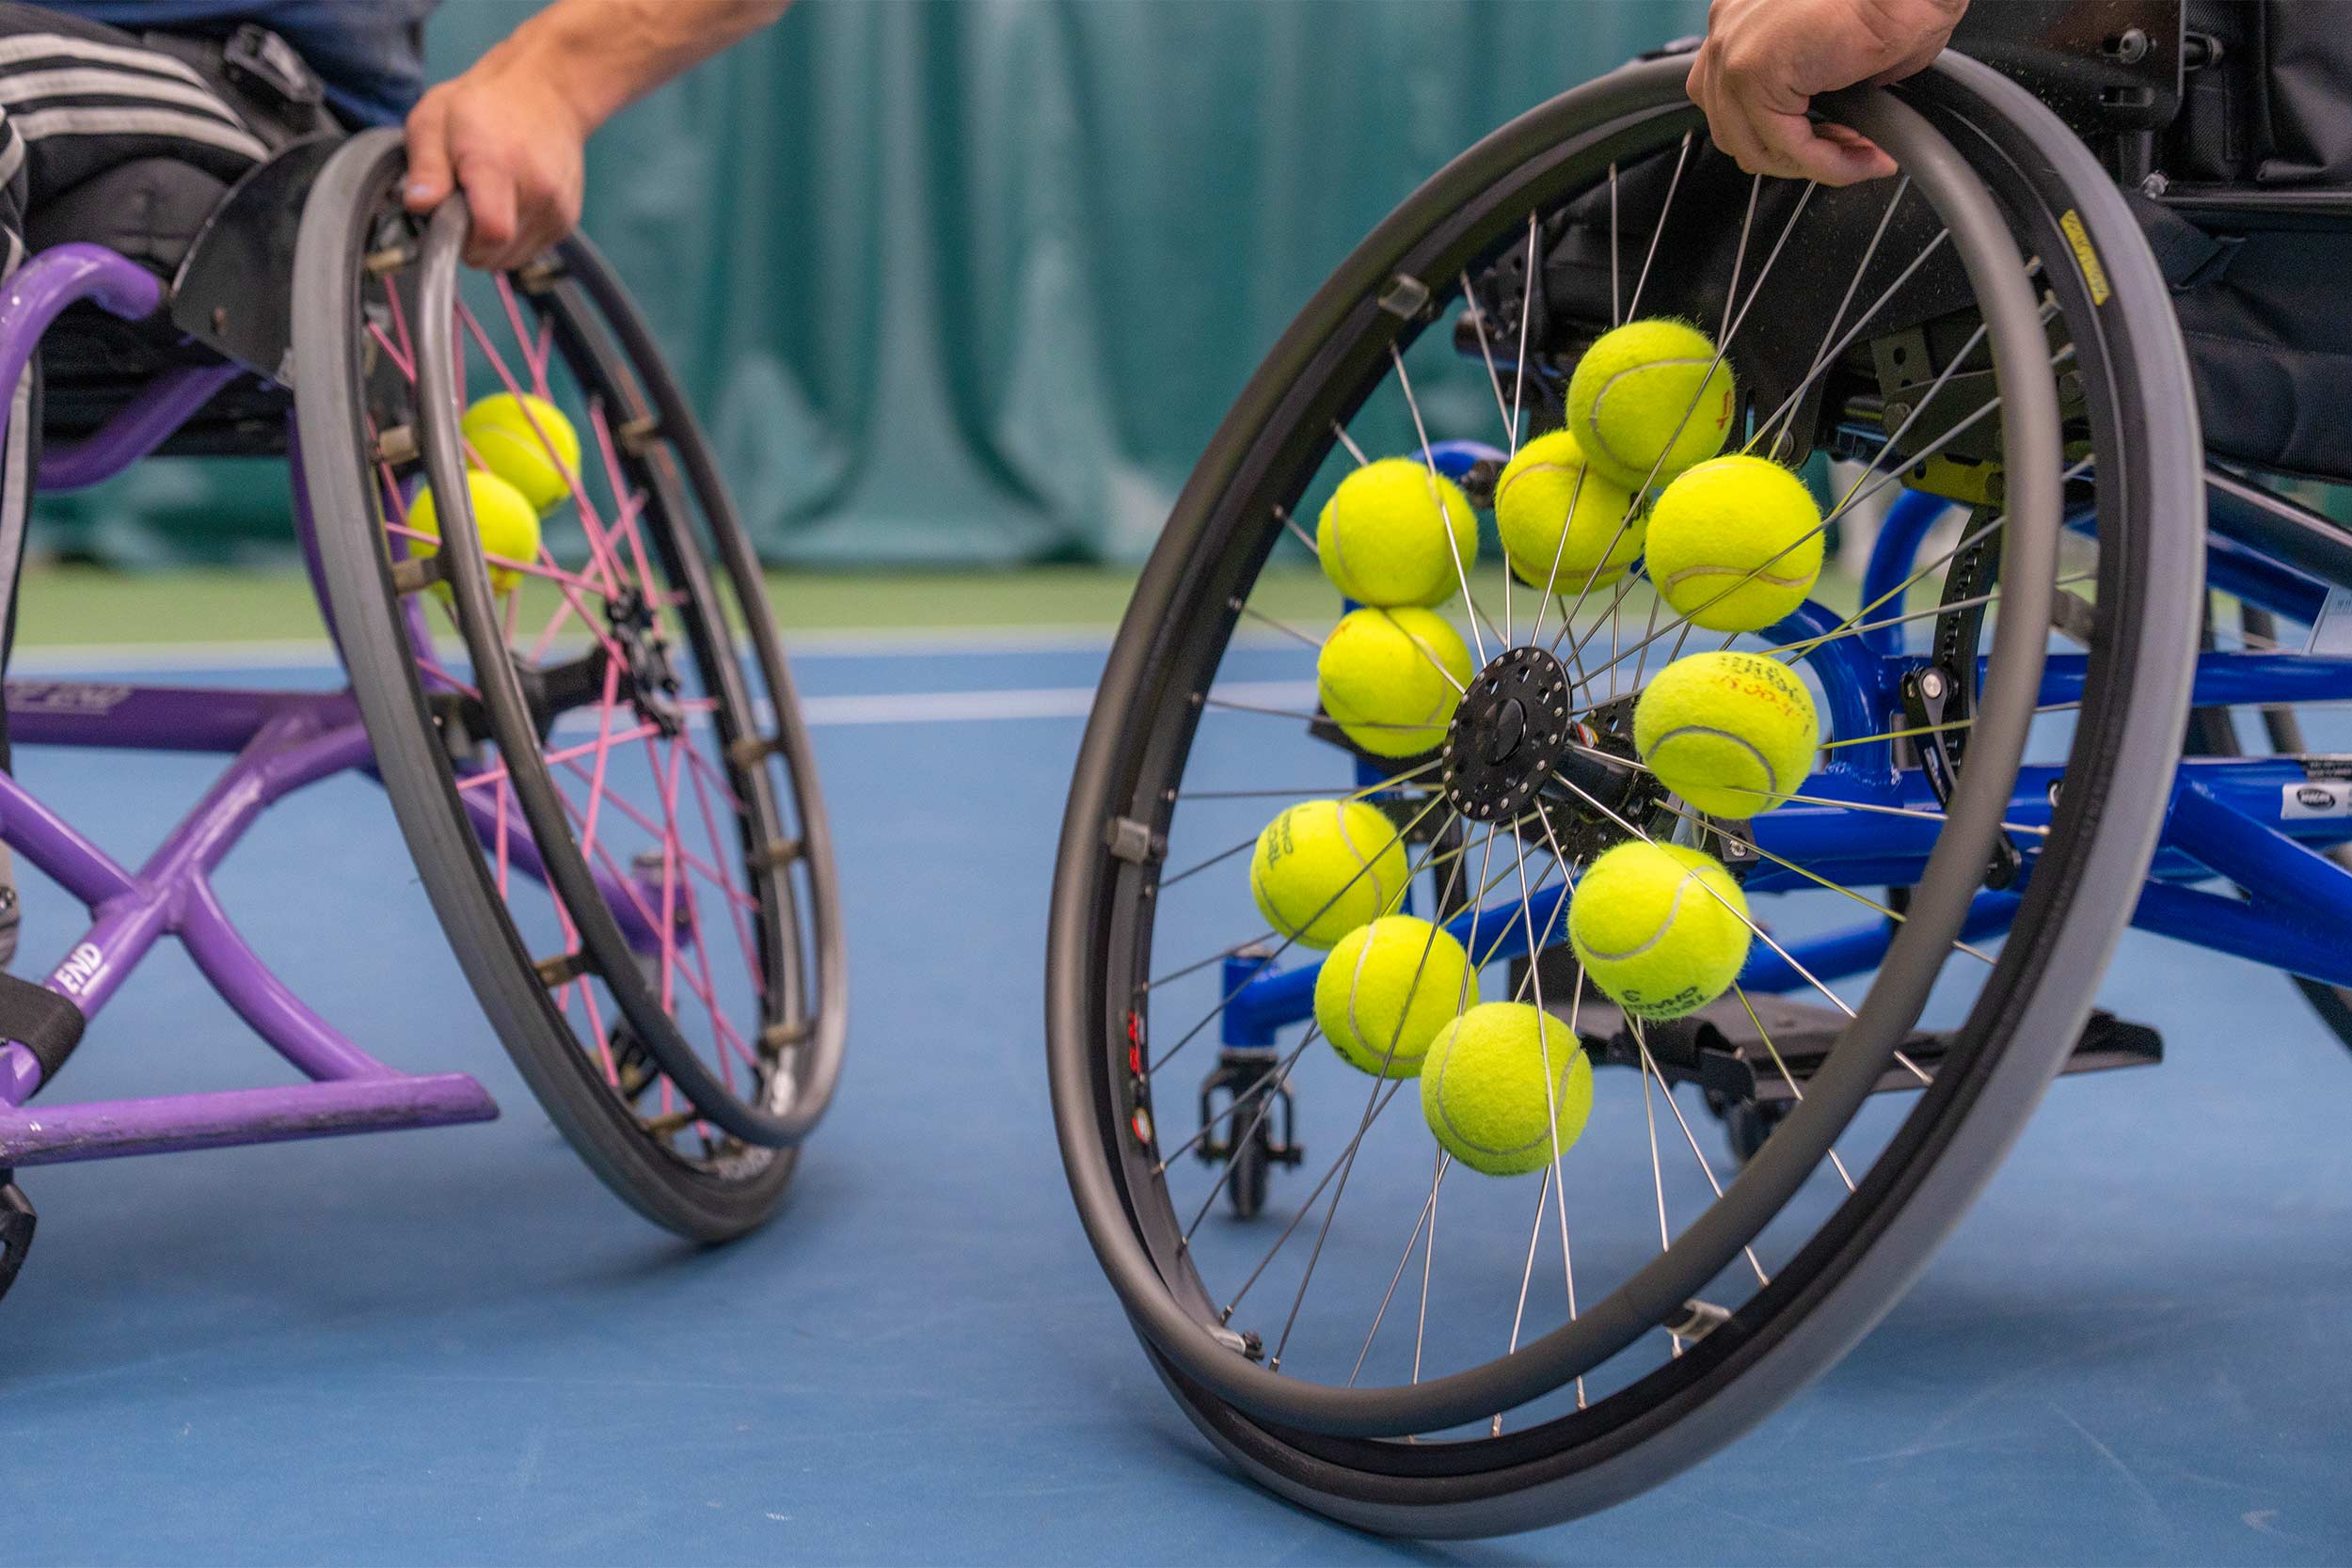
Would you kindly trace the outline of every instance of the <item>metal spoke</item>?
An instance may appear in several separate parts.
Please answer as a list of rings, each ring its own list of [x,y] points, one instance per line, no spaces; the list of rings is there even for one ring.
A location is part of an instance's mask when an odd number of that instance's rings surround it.
[[[1801,380],[1798,391],[1783,405],[1791,415],[1804,389],[1809,387],[1830,357],[1830,344],[1835,339],[1884,236],[1896,210],[1912,184],[1909,174],[1901,174],[1879,221],[1804,376]],[[1766,432],[1781,418],[1777,409],[1772,417],[1758,425],[1756,433],[1742,448],[1743,451],[1752,451]],[[1886,303],[1883,296],[1878,305]]]
[[[1683,172],[1693,142],[1693,132],[1686,131],[1682,136],[1677,159],[1636,285],[1627,314],[1629,319],[1638,318],[1640,302]]]
[[[1906,922],[1907,916],[1847,885],[1839,883],[1762,847],[1750,837],[1744,837],[1726,829],[1722,823],[1666,801],[1665,808],[1676,816],[1722,837],[1729,843],[1807,879],[1824,889],[1842,895],[1896,922]],[[1963,941],[1955,940],[1951,946],[1991,966],[1996,962],[1994,957]]]
[[[1516,1353],[1522,1328],[1535,1255],[1545,1217],[1546,1201],[1551,1191],[1554,1167],[1548,1165],[1545,1169],[1527,1247],[1523,1272],[1506,1353]],[[1502,1427],[1502,1416],[1499,1411],[1491,1419],[1489,1435],[1500,1436]]]
[[[1406,987],[1406,998],[1374,1076],[1375,1082],[1355,1138],[1351,1140],[1345,1160],[1288,1315],[1269,1362],[1270,1369],[1278,1370],[1299,1312],[1353,1170],[1355,1152],[1378,1108],[1379,1086],[1387,1078],[1409,1014],[1412,998],[1418,990],[1441,927],[1431,922],[1428,937]]]
[[[1451,1164],[1451,1156],[1440,1149],[1438,1154],[1431,1188],[1371,1326],[1348,1380],[1348,1386],[1355,1386],[1398,1285],[1425,1227],[1433,1215],[1438,1188]]]
[[[1369,1111],[1356,1134],[1305,1199],[1280,1235],[1220,1312],[1220,1322],[1229,1322],[1239,1305],[1296,1230],[1327,1185],[1336,1178],[1344,1180],[1343,1170],[1352,1167],[1353,1156],[1369,1130],[1407,1080],[1375,1080]]]
[[[1777,1069],[1788,1084],[1796,1101],[1801,1104],[1804,1099],[1803,1088],[1781,1056],[1742,988],[1735,981],[1732,987],[1733,994],[1739,999]],[[1854,1191],[1854,1182],[1835,1148],[1826,1150],[1829,1159],[1850,1194]]]
[[[1152,1061],[1145,1076],[1153,1074],[1220,1015],[1232,999],[1295,942],[1295,937],[1286,939],[1254,966],[1249,976],[1229,992],[1168,1051]],[[1433,796],[1427,805],[1373,853],[1376,856],[1384,853],[1391,845],[1406,842],[1407,834],[1445,801],[1442,796]],[[1372,862],[1367,862],[1301,925],[1309,927],[1371,871]],[[1425,859],[1421,866],[1408,866],[1406,883],[1430,863]]]
[[[1173,1164],[1203,1141],[1216,1125],[1238,1113],[1243,1105],[1285,1081],[1316,1036],[1311,1027],[1292,1053],[1278,1063],[1274,1071],[1263,1076],[1248,1090],[1233,1097],[1226,1107],[1204,1119],[1201,1127],[1176,1148],[1163,1153],[1153,1169],[1153,1175],[1164,1175]],[[1254,1134],[1256,1125],[1253,1121],[1250,1132]]]
[[[1569,618],[1580,608],[1599,570],[1613,553],[1639,508],[1641,498],[1654,485],[1667,457],[1705,396],[1706,388],[1717,368],[1721,366],[1746,318],[1761,293],[1772,270],[1817,187],[1809,181],[1735,315],[1731,306],[1738,297],[1739,266],[1743,260],[1761,177],[1756,176],[1741,228],[1731,283],[1726,293],[1725,325],[1714,354],[1681,415],[1659,452],[1642,484],[1630,493],[1628,509],[1610,543],[1601,553]],[[1657,614],[1654,602],[1651,614],[1653,625]]]
[[[1285,508],[1277,505],[1273,510],[1274,514],[1283,526],[1303,544],[1309,550],[1319,558],[1319,546],[1315,539],[1301,527]]]
[[[1701,879],[1696,883],[1744,926],[1757,939],[1762,941],[1798,974],[1816,988],[1851,1020],[1856,1016],[1851,1008],[1833,990],[1814,975],[1754,920]],[[1645,843],[1656,844],[1648,835],[1555,768],[1552,776]]]
[[[1790,418],[1814,382],[1836,361],[1921,266],[1949,239],[1949,230],[1940,230],[1833,348],[1822,354],[1787,399],[1758,427],[1761,431],[1787,417]]]
[[[1430,499],[1438,507],[1450,557],[1470,614],[1470,624],[1482,669],[1488,661],[1484,640],[1478,630],[1479,615],[1451,519],[1438,487],[1438,479],[1427,430],[1398,347],[1392,341],[1388,349],[1416,430],[1426,473]]]
[[[1520,330],[1510,414],[1507,423],[1510,454],[1516,457],[1522,397],[1527,370],[1527,339],[1532,303],[1533,276],[1538,264],[1538,218],[1532,211],[1528,220],[1527,256]]]
[[[1657,1078],[1661,1097],[1673,1114],[1700,1168],[1716,1198],[1722,1199],[1724,1189],[1698,1144],[1671,1090],[1647,1050],[1645,1032],[1637,1017],[1629,1013],[1627,1019],[1645,1069]],[[1742,1251],[1756,1275],[1759,1287],[1769,1286],[1769,1278],[1749,1244],[1743,1243]]]

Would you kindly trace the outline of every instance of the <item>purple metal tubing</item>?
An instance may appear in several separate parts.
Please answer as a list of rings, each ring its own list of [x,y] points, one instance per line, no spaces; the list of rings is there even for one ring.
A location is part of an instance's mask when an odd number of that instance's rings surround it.
[[[72,747],[152,750],[234,754],[243,752],[272,721],[292,714],[310,714],[319,728],[357,721],[356,705],[346,693],[143,687],[102,681],[12,680],[7,683],[9,733],[16,743]]]
[[[487,1093],[468,1075],[451,1073],[411,1077],[392,1075],[370,1081],[336,1082],[56,1107],[0,1116],[0,1166],[19,1166],[253,1144],[494,1119],[499,1112]]]
[[[43,451],[39,469],[39,488],[44,492],[56,493],[85,488],[113,477],[157,448],[229,383],[245,372],[238,365],[225,363],[180,368],[161,372],[99,431],[79,441],[51,445]]]

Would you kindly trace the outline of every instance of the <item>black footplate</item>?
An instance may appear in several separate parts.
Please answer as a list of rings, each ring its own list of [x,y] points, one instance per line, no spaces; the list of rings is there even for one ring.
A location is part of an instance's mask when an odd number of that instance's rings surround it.
[[[1643,1037],[1659,1070],[1669,1083],[1696,1083],[1715,1101],[1768,1105],[1792,1101],[1826,1056],[1850,1021],[1834,1009],[1775,996],[1731,994],[1683,1019],[1645,1024]],[[2094,1010],[2061,1072],[2069,1074],[2160,1064],[2164,1049],[2157,1030]],[[1577,1029],[1596,1065],[1639,1066],[1639,1053],[1619,1008],[1589,986],[1575,1006]],[[1541,975],[1549,1012],[1566,1019],[1578,967],[1566,949],[1553,948],[1544,954]],[[1931,1078],[1943,1061],[1953,1036],[1915,1030],[1900,1045],[1901,1053]],[[1897,1061],[1875,1085],[1878,1092],[1918,1088],[1922,1080]],[[1512,966],[1516,991],[1523,960]]]
[[[0,1298],[5,1298],[23,1267],[32,1241],[38,1218],[22,1192],[11,1180],[12,1172],[0,1170]]]

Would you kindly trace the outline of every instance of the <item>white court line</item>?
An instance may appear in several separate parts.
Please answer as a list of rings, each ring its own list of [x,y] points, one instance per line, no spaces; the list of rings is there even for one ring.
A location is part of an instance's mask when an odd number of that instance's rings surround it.
[[[183,669],[207,671],[317,669],[331,663],[331,644],[316,639],[33,645],[20,648],[8,665],[11,673],[41,675]],[[838,629],[786,636],[787,658],[930,657],[1007,653],[1106,653],[1116,627],[1052,625],[1025,627]],[[1291,640],[1274,632],[1241,627],[1232,640],[1236,646],[1280,646]],[[585,641],[557,643],[558,656],[577,651]]]
[[[1097,692],[1093,687],[1053,688],[904,693],[834,694],[802,698],[803,720],[812,727],[822,727],[1084,718],[1090,713]],[[1220,699],[1260,706],[1295,708],[1303,712],[1316,701],[1316,686],[1307,681],[1223,682],[1211,689]],[[594,734],[597,727],[596,715],[577,709],[558,719],[553,731],[562,734]],[[698,716],[697,726],[708,721]]]

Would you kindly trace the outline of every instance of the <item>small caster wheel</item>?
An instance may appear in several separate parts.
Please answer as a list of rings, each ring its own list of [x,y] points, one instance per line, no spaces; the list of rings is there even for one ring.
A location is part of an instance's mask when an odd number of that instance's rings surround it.
[[[1263,1211],[1268,1192],[1270,1171],[1263,1129],[1262,1125],[1257,1132],[1237,1147],[1232,1156],[1232,1169],[1228,1184],[1232,1208],[1236,1217],[1245,1220],[1253,1219]]]

